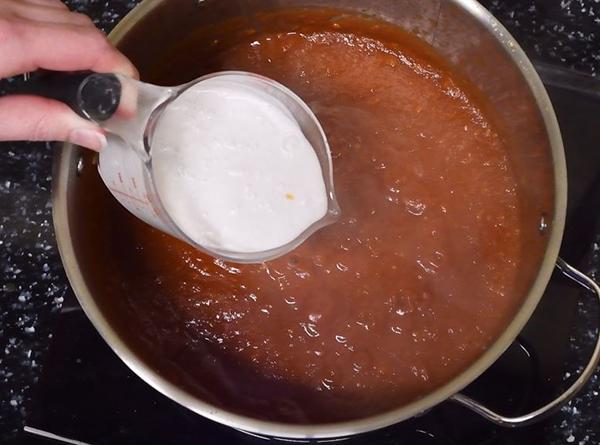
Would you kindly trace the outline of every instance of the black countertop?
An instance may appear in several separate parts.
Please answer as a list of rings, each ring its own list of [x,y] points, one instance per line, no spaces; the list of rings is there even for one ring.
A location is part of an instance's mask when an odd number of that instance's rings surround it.
[[[41,143],[0,143],[0,289],[0,440],[12,438],[20,430],[27,415],[31,391],[39,378],[58,314],[70,290],[60,260],[53,233],[50,202],[52,145]],[[533,59],[562,69],[577,70],[585,75],[594,76],[600,71],[600,2],[593,0],[487,0],[482,2],[505,24]],[[597,421],[600,411],[598,375],[586,391],[558,414],[549,428],[554,431],[553,443],[574,443],[583,445],[600,442],[600,425]],[[92,16],[101,29],[108,31],[136,4],[138,0],[74,0],[66,2],[73,8]],[[600,226],[595,239],[583,240],[584,248],[587,252],[585,264],[588,272],[598,273],[600,236]],[[0,81],[0,94],[11,89],[20,79]],[[574,100],[555,92],[552,100]],[[564,116],[560,124],[569,126],[568,120],[573,116]]]

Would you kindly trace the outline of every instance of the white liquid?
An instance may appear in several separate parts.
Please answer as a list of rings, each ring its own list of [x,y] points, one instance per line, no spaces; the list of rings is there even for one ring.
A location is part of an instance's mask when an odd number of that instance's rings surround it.
[[[283,246],[293,241],[309,227],[326,215],[328,207],[326,189],[320,165],[316,153],[289,112],[277,100],[254,88],[214,77],[199,83],[187,90],[169,106],[159,120],[152,141],[152,159],[155,183],[162,203],[172,219],[184,233],[198,244],[208,248],[243,253],[259,252]]]

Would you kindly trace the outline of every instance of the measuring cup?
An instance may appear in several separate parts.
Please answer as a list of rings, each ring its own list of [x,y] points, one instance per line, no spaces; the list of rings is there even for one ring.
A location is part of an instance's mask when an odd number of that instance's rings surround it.
[[[129,211],[150,225],[186,242],[211,255],[227,260],[243,263],[262,262],[284,255],[298,246],[317,230],[334,222],[340,212],[335,195],[330,148],[322,128],[316,117],[307,105],[289,89],[269,78],[245,72],[227,71],[207,75],[184,85],[173,87],[162,87],[141,82],[119,74],[77,73],[53,73],[46,75],[44,80],[33,84],[33,93],[60,100],[66,103],[80,115],[96,122],[107,130],[108,145],[100,152],[98,169],[103,181],[115,198]],[[200,245],[184,233],[171,217],[163,205],[153,177],[152,154],[152,144],[153,132],[165,109],[184,91],[197,83],[214,77],[218,77],[256,89],[268,94],[275,99],[293,115],[318,157],[327,193],[328,209],[324,217],[310,226],[290,243],[269,250],[257,252],[236,252]]]

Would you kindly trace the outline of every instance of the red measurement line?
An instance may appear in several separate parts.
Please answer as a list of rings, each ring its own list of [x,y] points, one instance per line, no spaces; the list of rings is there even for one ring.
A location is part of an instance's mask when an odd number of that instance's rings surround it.
[[[108,189],[115,193],[119,194],[132,200],[136,201],[145,205],[149,205],[149,202],[143,200],[129,194],[117,189],[108,187],[110,188]]]

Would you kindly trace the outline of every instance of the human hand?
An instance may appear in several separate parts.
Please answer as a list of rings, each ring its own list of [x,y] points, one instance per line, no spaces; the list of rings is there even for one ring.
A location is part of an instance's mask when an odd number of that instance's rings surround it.
[[[91,70],[98,72],[114,72],[137,78],[137,70],[126,57],[110,45],[103,33],[96,28],[88,16],[72,12],[59,0],[0,0],[0,78],[8,77],[33,71],[39,68],[61,71]],[[0,96],[0,140],[54,140],[67,141],[99,151],[107,143],[103,131],[94,123],[80,117],[64,104],[39,96]]]

